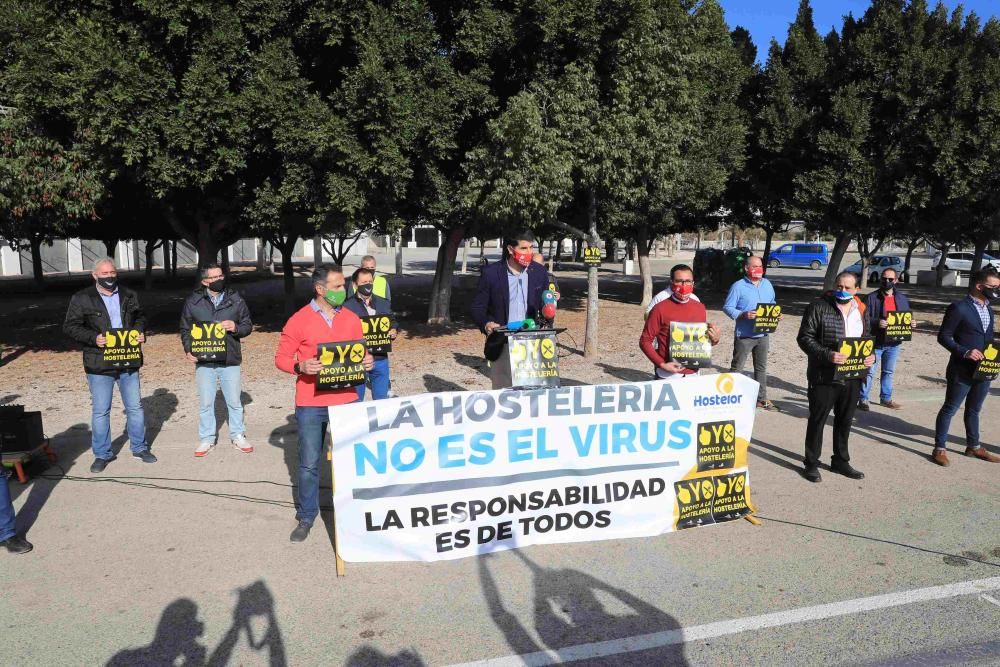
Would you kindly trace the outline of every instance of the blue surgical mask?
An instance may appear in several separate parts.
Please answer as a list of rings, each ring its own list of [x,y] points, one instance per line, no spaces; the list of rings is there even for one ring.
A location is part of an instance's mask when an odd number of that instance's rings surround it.
[[[833,298],[840,303],[849,303],[854,296],[849,292],[841,290],[834,290],[832,293]]]

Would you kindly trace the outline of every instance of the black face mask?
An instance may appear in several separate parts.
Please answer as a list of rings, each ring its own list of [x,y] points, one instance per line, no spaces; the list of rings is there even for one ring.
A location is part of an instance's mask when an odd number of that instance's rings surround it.
[[[221,278],[210,282],[206,287],[211,291],[215,293],[222,293],[225,288],[225,278]]]
[[[982,285],[980,287],[980,291],[986,299],[991,302],[995,302],[1000,301],[1000,287],[996,287],[992,288]]]
[[[357,287],[357,292],[366,298],[371,296],[373,293],[373,284],[362,285]]]
[[[881,283],[882,289],[885,291],[889,291],[893,289],[896,282],[896,279],[890,279],[882,278]]]
[[[97,278],[97,282],[100,286],[106,290],[110,291],[114,291],[118,285],[118,281],[116,277],[109,277],[105,278]]]

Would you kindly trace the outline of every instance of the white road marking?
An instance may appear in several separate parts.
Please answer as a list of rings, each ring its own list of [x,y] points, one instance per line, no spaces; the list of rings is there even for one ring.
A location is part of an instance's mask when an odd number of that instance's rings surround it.
[[[989,602],[995,605],[1000,606],[1000,601],[995,598],[991,596],[983,593],[980,597],[984,600]]]
[[[530,653],[485,659],[454,665],[450,667],[533,667],[558,664],[570,661],[598,658],[646,650],[751,631],[843,616],[923,602],[977,594],[995,603],[1000,603],[984,592],[1000,590],[1000,576],[855,599],[724,621],[660,632]]]

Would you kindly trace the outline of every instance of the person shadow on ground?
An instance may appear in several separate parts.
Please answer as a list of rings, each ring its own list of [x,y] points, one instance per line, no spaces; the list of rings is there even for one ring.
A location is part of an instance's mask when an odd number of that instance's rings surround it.
[[[270,667],[286,667],[287,663],[286,654],[281,632],[275,613],[273,596],[264,582],[259,580],[245,588],[239,589],[237,603],[234,609],[232,624],[217,647],[206,662],[209,667],[223,667],[229,663],[233,650],[240,639],[241,635],[245,633],[249,645],[254,651],[267,653]],[[258,640],[255,634],[254,619],[258,619],[264,628]]]
[[[299,467],[296,417],[294,413],[286,416],[286,424],[275,428],[268,437],[269,444],[282,450],[284,462],[287,469],[295,507],[298,508],[298,471]],[[324,439],[324,451],[321,455],[319,463],[320,516],[325,526],[331,545],[334,541],[334,519],[332,501],[332,466],[326,454],[329,449],[331,435],[329,426]],[[289,532],[294,526],[294,515],[289,515]]]
[[[66,472],[72,469],[76,461],[90,451],[91,433],[89,425],[85,423],[78,423],[51,438],[51,448],[56,457],[56,463],[51,465],[44,456],[36,456],[33,461],[36,470],[44,466],[40,473],[32,474],[27,484],[23,485],[14,481],[9,484],[13,500],[23,493],[29,494],[16,516],[16,529],[18,534],[25,535],[29,532],[37,520],[40,513]]]
[[[206,666],[221,667],[230,663],[235,649],[245,635],[247,644],[251,650],[262,655],[271,667],[287,667],[288,663],[282,635],[275,612],[273,596],[265,583],[259,580],[244,588],[238,589],[231,625],[214,651],[209,656],[206,648],[198,639],[204,635],[205,625],[198,618],[198,605],[188,598],[180,598],[170,603],[163,611],[152,642],[148,646],[120,651],[106,663],[106,667],[163,666]]]
[[[419,655],[409,650],[405,650],[392,655],[388,655],[371,646],[365,646],[356,650],[345,662],[345,667],[425,667],[425,663]]]
[[[494,622],[504,634],[511,649],[518,655],[546,650],[555,651],[572,646],[625,638],[639,635],[680,629],[678,622],[671,616],[622,589],[617,588],[579,570],[544,568],[535,563],[519,548],[510,552],[520,558],[533,573],[533,611],[535,631],[541,643],[536,642],[522,621],[504,607],[499,588],[489,569],[489,563],[495,556],[483,554],[477,558],[482,590]],[[643,652],[641,663],[683,667],[688,664],[684,656],[682,639],[679,633],[677,642]],[[608,613],[598,597],[598,593],[610,596],[630,609],[633,613],[618,615]],[[635,653],[623,655],[623,660],[630,664],[638,658]],[[599,659],[600,664],[615,664],[609,656]]]
[[[199,643],[199,639],[204,633],[204,624],[197,619],[198,607],[191,599],[181,598],[170,603],[163,611],[151,644],[142,648],[122,650],[109,660],[106,667],[163,666],[184,666],[205,665],[206,647]]]

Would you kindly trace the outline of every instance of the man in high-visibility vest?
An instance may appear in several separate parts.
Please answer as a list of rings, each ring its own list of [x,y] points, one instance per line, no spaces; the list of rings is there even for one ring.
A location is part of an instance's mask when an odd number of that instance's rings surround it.
[[[391,290],[387,278],[383,275],[377,272],[375,256],[367,255],[361,259],[360,268],[372,271],[374,275],[373,288],[373,294],[389,302],[389,306],[391,310]],[[348,280],[349,297],[353,295],[353,283]]]

